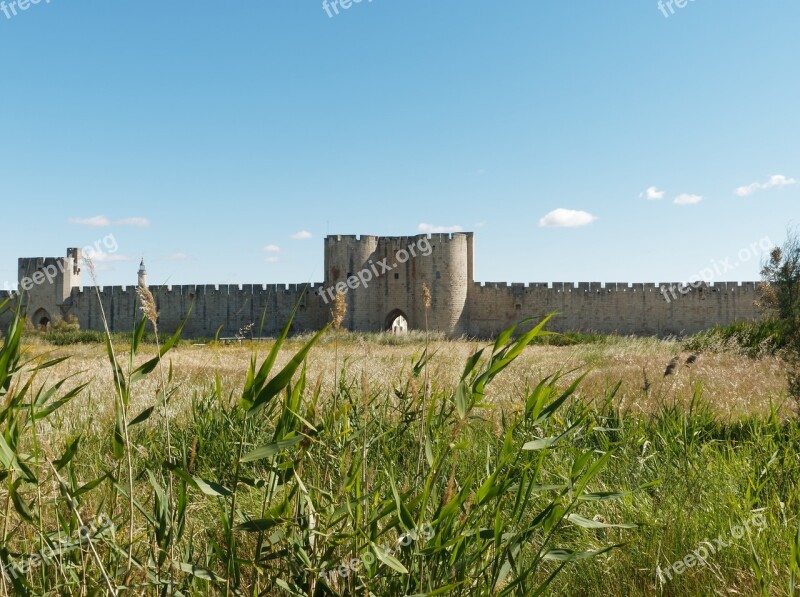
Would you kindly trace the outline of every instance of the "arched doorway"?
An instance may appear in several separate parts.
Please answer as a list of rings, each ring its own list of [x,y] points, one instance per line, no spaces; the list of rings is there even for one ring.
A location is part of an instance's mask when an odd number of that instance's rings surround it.
[[[38,309],[34,314],[32,321],[34,326],[41,331],[46,331],[50,325],[52,319],[49,313],[44,309]]]
[[[385,325],[385,330],[397,335],[406,334],[409,328],[408,319],[404,312],[398,309],[394,309],[387,317]]]

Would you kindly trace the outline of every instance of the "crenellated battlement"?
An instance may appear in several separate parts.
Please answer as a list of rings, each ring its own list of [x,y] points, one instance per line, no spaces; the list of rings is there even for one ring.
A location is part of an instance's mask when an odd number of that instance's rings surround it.
[[[254,296],[276,294],[282,294],[299,295],[306,291],[310,294],[316,294],[323,289],[324,285],[320,283],[312,284],[253,284],[187,285],[150,286],[149,289],[154,296],[158,297],[170,295],[183,296],[218,295],[231,295]],[[73,297],[81,298],[90,295],[94,295],[98,292],[104,296],[111,296],[135,294],[137,290],[137,286],[88,286],[80,288],[73,288],[72,293]]]
[[[324,238],[324,242],[327,246],[329,244],[346,243],[354,244],[357,243],[375,243],[381,238],[373,235],[330,235]]]
[[[325,237],[324,241],[326,245],[333,245],[343,243],[355,244],[360,243],[370,244],[381,243],[396,245],[407,245],[412,244],[421,239],[425,239],[441,243],[451,242],[473,237],[475,233],[469,232],[453,232],[451,233],[421,233],[416,235],[384,237],[372,235],[329,235]]]
[[[488,289],[523,289],[533,291],[539,291],[554,290],[558,292],[575,292],[579,291],[590,292],[604,291],[613,292],[627,292],[631,291],[646,292],[655,291],[661,293],[663,287],[687,288],[692,286],[682,282],[642,283],[580,282],[540,282],[520,283],[498,282],[480,282],[474,281],[471,287],[476,291]],[[703,282],[695,290],[703,289],[713,292],[757,292],[759,282]]]

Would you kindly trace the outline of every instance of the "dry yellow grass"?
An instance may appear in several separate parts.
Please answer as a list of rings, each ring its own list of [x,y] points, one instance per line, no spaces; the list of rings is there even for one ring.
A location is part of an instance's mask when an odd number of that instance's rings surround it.
[[[652,414],[662,402],[688,405],[696,385],[702,384],[704,397],[721,419],[734,419],[749,415],[766,416],[771,405],[786,402],[785,368],[778,358],[770,357],[755,360],[731,353],[703,354],[691,365],[684,364],[690,353],[682,352],[679,343],[649,339],[620,339],[606,343],[563,347],[545,346],[531,347],[492,385],[490,399],[496,406],[509,410],[522,407],[526,389],[541,378],[559,371],[573,371],[564,378],[566,382],[587,371],[587,376],[576,395],[588,400],[600,399],[620,380],[622,384],[616,400],[624,412]],[[168,407],[176,422],[180,422],[194,393],[208,392],[218,371],[225,394],[238,399],[254,344],[245,343],[225,346],[181,346],[167,355],[174,367],[177,394]],[[71,404],[68,425],[79,431],[92,419],[104,425],[113,420],[114,406],[112,376],[104,346],[84,345],[53,349],[35,345],[26,347],[30,355],[69,356],[68,360],[50,370],[51,381],[71,375],[74,383],[89,383],[88,390]],[[390,396],[392,389],[406,383],[415,359],[424,350],[424,344],[390,346],[364,341],[338,343],[338,369],[345,363],[358,385],[364,371],[371,389],[382,388]],[[469,355],[486,344],[466,341],[433,341],[430,350],[435,353],[428,371],[434,387],[453,389]],[[314,385],[321,378],[324,397],[332,394],[336,365],[334,342],[328,341],[313,349],[308,361],[308,377]],[[131,411],[133,415],[156,403],[157,377],[150,377],[134,387]],[[290,340],[278,360],[278,366],[284,364],[301,345]],[[675,356],[679,356],[679,364],[671,375],[664,377],[665,368]],[[153,356],[154,347],[145,347],[139,363]],[[124,368],[128,357],[120,348],[119,361]],[[269,344],[254,346],[265,356]],[[783,406],[782,414],[789,414],[789,406]]]

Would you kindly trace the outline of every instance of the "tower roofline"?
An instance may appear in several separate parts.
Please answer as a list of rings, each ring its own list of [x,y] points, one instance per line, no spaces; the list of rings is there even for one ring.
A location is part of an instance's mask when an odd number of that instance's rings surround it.
[[[458,231],[456,232],[420,232],[416,234],[406,235],[371,235],[363,234],[359,235],[353,234],[330,234],[325,237],[325,241],[335,241],[350,240],[361,241],[371,239],[401,240],[405,239],[426,237],[429,238],[445,238],[452,239],[459,236],[474,236],[474,231]]]

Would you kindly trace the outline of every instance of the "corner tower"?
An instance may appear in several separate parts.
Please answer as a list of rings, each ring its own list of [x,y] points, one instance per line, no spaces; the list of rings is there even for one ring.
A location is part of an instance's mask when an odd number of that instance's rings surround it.
[[[80,267],[81,251],[76,248],[68,248],[65,257],[37,258],[20,258],[18,262],[18,278],[20,291],[24,293],[29,317],[36,327],[46,327],[57,318],[66,316],[71,306],[70,299],[73,288],[81,287],[81,271]]]

